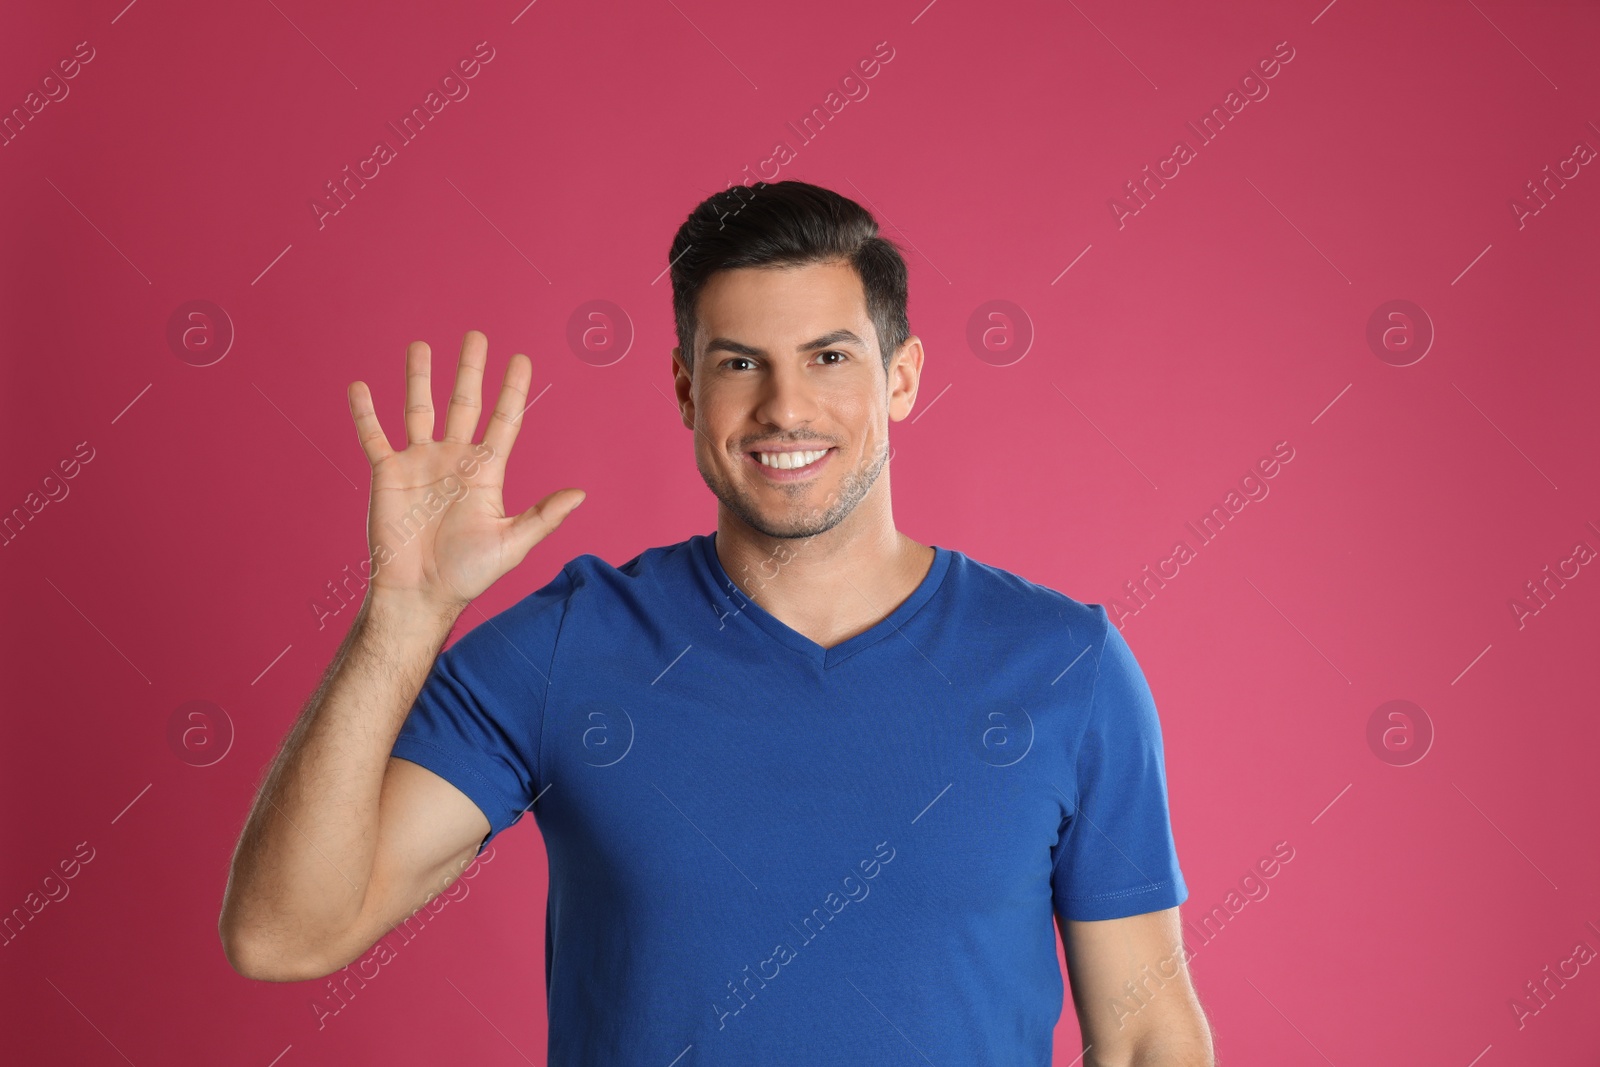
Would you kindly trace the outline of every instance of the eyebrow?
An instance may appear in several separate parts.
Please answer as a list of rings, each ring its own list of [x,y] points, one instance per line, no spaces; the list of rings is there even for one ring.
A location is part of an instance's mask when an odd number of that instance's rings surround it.
[[[832,331],[804,344],[797,346],[796,352],[804,352],[831,347],[843,343],[849,343],[865,349],[866,343],[851,330],[840,328]],[[711,339],[704,350],[707,355],[716,351],[724,351],[738,355],[754,357],[763,357],[768,354],[765,350],[739,342],[729,338],[719,336]]]

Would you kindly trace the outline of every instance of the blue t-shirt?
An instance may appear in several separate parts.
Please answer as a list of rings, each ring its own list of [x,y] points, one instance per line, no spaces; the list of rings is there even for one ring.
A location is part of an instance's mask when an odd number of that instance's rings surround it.
[[[1093,921],[1171,908],[1188,898],[1171,834],[1158,714],[1139,664],[1100,604],[1087,605],[941,546],[920,586],[877,625],[829,649],[812,642],[743,595],[721,566],[711,535],[648,550],[618,568],[586,553],[545,586],[463,636],[437,658],[392,751],[437,773],[474,801],[490,821],[489,839],[533,811],[550,864],[545,953],[550,1064],[571,1065],[913,1064],[1047,1065],[1064,994],[1052,915]],[[776,561],[750,578],[773,579]]]

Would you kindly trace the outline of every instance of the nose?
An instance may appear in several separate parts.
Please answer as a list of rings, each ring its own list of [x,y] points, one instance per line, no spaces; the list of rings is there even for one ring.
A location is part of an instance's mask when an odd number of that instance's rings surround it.
[[[806,372],[806,368],[787,361],[774,361],[761,384],[753,417],[761,423],[781,429],[805,425],[812,422],[819,413],[816,387]]]

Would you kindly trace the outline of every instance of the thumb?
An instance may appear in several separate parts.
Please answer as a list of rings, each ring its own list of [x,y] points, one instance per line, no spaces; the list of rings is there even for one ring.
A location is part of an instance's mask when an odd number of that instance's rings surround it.
[[[533,547],[557,528],[587,497],[582,489],[570,488],[554,492],[514,518],[506,537],[512,554],[519,563]]]

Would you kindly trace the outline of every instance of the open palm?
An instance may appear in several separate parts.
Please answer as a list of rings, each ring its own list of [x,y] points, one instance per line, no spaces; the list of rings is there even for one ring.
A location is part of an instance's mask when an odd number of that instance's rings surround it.
[[[393,596],[440,612],[459,611],[517,564],[585,498],[582,489],[559,489],[514,518],[505,514],[502,495],[507,460],[520,428],[532,374],[531,361],[521,353],[512,356],[481,444],[473,442],[482,407],[482,379],[487,357],[487,337],[474,329],[465,335],[442,440],[434,441],[435,418],[431,389],[431,352],[426,342],[414,342],[407,348],[405,421],[408,443],[402,452],[393,451],[374,411],[371,395],[364,381],[351,382],[347,395],[360,442],[373,468],[367,532],[374,571],[367,596]]]

